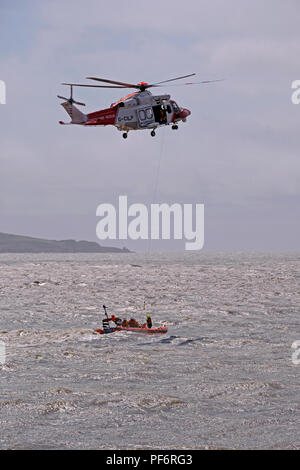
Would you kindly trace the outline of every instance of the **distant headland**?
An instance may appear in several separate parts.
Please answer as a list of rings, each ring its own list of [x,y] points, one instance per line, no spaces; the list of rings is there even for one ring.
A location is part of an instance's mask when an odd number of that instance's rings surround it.
[[[112,247],[104,247],[95,242],[83,241],[84,240],[76,241],[71,239],[65,240],[51,240],[18,235],[3,233],[0,232],[0,253],[115,253],[130,253],[130,250],[124,247],[123,249]]]

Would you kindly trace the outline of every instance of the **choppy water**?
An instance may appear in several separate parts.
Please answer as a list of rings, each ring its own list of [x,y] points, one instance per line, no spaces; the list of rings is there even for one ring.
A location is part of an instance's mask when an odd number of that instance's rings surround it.
[[[299,316],[300,296],[300,254],[277,255],[215,254],[167,254],[11,255],[0,255],[0,339],[6,343],[7,361],[0,369],[0,447],[15,449],[121,449],[284,448],[300,448],[300,367],[291,363],[292,343],[300,338]],[[103,302],[118,316],[134,316],[141,321],[145,318],[144,301],[156,327],[165,323],[169,329],[167,336],[149,337],[126,332],[100,336],[92,330],[101,325]]]

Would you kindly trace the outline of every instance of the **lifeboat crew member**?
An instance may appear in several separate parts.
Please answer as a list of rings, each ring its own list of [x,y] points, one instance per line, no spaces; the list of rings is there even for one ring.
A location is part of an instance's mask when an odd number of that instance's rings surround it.
[[[117,326],[121,326],[122,322],[122,320],[118,317],[114,317],[116,316],[112,315],[111,319]]]
[[[147,328],[152,328],[152,323],[151,316],[148,314],[147,313],[146,320],[147,324]]]

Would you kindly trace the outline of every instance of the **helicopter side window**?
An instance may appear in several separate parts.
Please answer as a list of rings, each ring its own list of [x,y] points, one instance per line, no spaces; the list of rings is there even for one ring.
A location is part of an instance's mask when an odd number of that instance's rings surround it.
[[[170,113],[172,112],[171,107],[168,103],[167,108],[167,112]]]
[[[147,119],[152,119],[153,117],[153,112],[151,108],[147,108],[146,111],[146,115]]]
[[[144,110],[140,110],[139,113],[139,117],[141,120],[145,120],[146,119],[146,115]]]

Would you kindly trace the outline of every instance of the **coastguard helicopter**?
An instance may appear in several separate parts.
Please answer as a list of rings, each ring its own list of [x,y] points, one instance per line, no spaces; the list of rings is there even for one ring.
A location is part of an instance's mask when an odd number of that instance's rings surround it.
[[[151,130],[151,135],[153,138],[156,134],[155,130],[160,126],[171,125],[173,130],[178,129],[178,122],[185,122],[191,111],[185,108],[179,107],[175,101],[171,99],[170,94],[158,95],[154,95],[147,89],[157,87],[161,87],[166,83],[190,77],[197,74],[194,73],[187,75],[151,84],[144,82],[134,84],[94,77],[86,77],[89,79],[110,84],[111,85],[98,85],[71,83],[61,83],[70,86],[70,98],[68,99],[57,94],[58,98],[65,100],[61,104],[71,118],[71,122],[67,123],[59,121],[61,125],[74,124],[86,126],[101,126],[112,125],[116,127],[119,131],[123,131],[123,138],[126,139],[130,130]],[[114,103],[108,108],[86,114],[82,113],[74,104],[84,106],[86,104],[73,100],[73,87],[114,88],[129,88],[139,90],[130,94]],[[222,80],[211,80],[191,83],[183,83],[180,85],[187,85],[202,84],[216,82]]]

